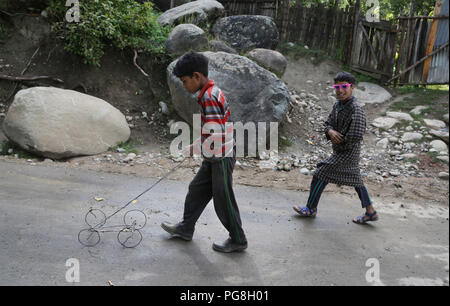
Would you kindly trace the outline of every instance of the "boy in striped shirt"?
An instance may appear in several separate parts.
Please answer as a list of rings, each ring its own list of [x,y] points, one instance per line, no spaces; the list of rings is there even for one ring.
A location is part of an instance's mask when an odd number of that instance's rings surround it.
[[[201,167],[189,186],[189,190],[185,202],[183,220],[175,225],[165,222],[161,224],[162,228],[175,237],[190,241],[193,235],[196,223],[207,204],[213,199],[215,211],[221,222],[229,233],[229,238],[222,243],[213,243],[213,250],[226,253],[245,250],[247,246],[247,240],[243,230],[239,212],[232,186],[232,174],[236,160],[235,155],[233,133],[233,126],[227,124],[230,113],[229,106],[223,93],[208,76],[208,58],[200,53],[189,52],[178,60],[173,72],[182,82],[185,89],[193,94],[199,91],[198,102],[201,108],[202,129],[200,138],[187,148],[186,154],[201,153],[204,159]]]

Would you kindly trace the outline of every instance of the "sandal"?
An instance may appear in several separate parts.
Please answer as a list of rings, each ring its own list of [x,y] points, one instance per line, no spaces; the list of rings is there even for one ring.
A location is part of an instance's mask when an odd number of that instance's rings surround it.
[[[296,212],[302,216],[307,217],[316,217],[317,211],[317,209],[311,209],[307,207],[303,207],[295,206],[293,208]]]
[[[368,222],[373,221],[377,221],[379,218],[380,217],[375,215],[377,215],[377,212],[375,211],[371,214],[367,212],[365,214],[358,217],[357,218],[356,220],[352,220],[354,223],[359,224],[365,224]],[[367,217],[368,217],[368,219],[364,218]]]

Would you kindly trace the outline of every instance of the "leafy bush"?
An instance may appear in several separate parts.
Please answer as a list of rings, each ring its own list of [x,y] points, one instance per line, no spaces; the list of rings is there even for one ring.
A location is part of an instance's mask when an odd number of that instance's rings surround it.
[[[84,58],[84,62],[96,66],[100,66],[100,60],[104,53],[105,45],[110,44],[120,49],[129,48],[150,52],[156,58],[163,58],[165,54],[164,43],[171,31],[171,27],[162,27],[157,22],[158,15],[151,2],[138,3],[133,0],[98,0],[80,1],[80,21],[69,23],[64,19],[68,8],[64,6],[65,1],[49,0],[48,12],[54,21],[54,30],[66,40],[65,49]]]

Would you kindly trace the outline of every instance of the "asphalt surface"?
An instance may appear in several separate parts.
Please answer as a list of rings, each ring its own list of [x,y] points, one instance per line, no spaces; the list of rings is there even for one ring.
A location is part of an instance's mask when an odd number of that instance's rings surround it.
[[[0,285],[248,285],[449,285],[449,236],[448,207],[434,207],[409,203],[377,203],[380,221],[366,226],[353,224],[350,220],[363,212],[356,197],[327,193],[322,196],[317,219],[305,219],[297,216],[291,206],[306,202],[308,194],[274,189],[234,186],[249,244],[246,252],[231,254],[218,253],[211,248],[213,242],[224,240],[227,236],[210,203],[199,220],[193,240],[188,242],[172,238],[159,227],[162,221],[177,222],[181,217],[189,178],[184,182],[165,180],[128,208],[144,210],[149,220],[142,230],[142,243],[135,248],[125,248],[117,241],[117,232],[100,233],[101,240],[95,247],[86,247],[80,244],[77,238],[79,231],[88,227],[83,218],[90,208],[100,208],[108,215],[146,189],[157,180],[130,176],[36,165],[26,165],[0,161]],[[79,283],[71,283],[66,280],[67,271],[75,266],[66,266],[67,259],[75,258],[79,263]],[[106,226],[123,224],[124,210],[108,220]],[[94,197],[102,197],[103,201],[97,202]]]

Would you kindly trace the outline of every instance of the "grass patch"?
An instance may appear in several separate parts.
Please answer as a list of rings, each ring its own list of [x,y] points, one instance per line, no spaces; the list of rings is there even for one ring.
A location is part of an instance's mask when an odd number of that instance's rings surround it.
[[[278,51],[283,54],[292,55],[294,59],[305,58],[309,58],[314,65],[318,65],[327,59],[331,59],[325,51],[321,50],[317,50],[306,48],[302,46],[296,44],[286,43],[281,43],[278,47]]]
[[[23,159],[34,159],[41,158],[23,149],[9,141],[3,141],[5,142],[0,142],[0,155],[16,155],[17,153],[17,157]]]
[[[432,162],[436,163],[438,162],[442,162],[438,159],[436,158],[440,155],[439,154],[438,152],[427,152],[427,155],[431,158]]]
[[[278,140],[279,147],[280,149],[284,149],[288,147],[291,147],[292,145],[292,141],[288,138],[284,136],[280,136]]]
[[[9,33],[5,25],[1,23],[0,24],[0,38],[2,38],[6,37]]]
[[[444,101],[444,103],[437,103],[436,99],[437,100],[448,94],[448,90],[438,89],[408,87],[404,87],[399,90],[399,94],[413,94],[408,97],[406,97],[401,101],[393,103],[390,107],[391,110],[396,111],[409,112],[416,107],[420,105],[428,108],[424,110],[418,115],[410,114],[415,120],[423,122],[424,117],[425,118],[435,117],[441,119],[444,114],[448,113],[448,101]]]
[[[124,149],[126,154],[133,153],[138,154],[138,150],[135,148],[135,144],[133,144],[131,140],[129,140],[125,142],[120,142],[115,146],[109,148],[108,151],[112,151],[117,152],[117,149],[121,148]]]
[[[409,163],[414,164],[419,162],[419,160],[416,156],[416,158],[410,158],[403,160],[405,163]]]
[[[343,69],[345,71],[351,72],[352,74],[355,78],[356,82],[356,84],[359,84],[361,82],[365,82],[372,83],[380,85],[380,81],[370,76],[356,72],[357,71],[351,71],[350,67],[344,64]]]

